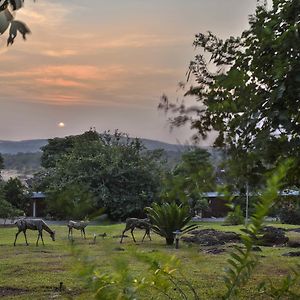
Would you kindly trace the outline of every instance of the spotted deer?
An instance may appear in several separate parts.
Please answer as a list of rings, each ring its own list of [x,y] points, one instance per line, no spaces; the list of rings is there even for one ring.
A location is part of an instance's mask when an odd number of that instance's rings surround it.
[[[151,241],[150,231],[152,226],[150,222],[150,219],[146,218],[147,219],[130,218],[126,219],[126,226],[122,233],[120,243],[122,243],[125,231],[131,230],[131,234],[134,241],[135,243],[136,241],[133,232],[136,229],[134,228],[145,229],[145,233],[143,237],[142,242],[143,242],[146,235],[149,237],[150,241]]]
[[[80,230],[81,232],[81,237],[85,237],[83,238],[86,239],[85,233],[85,229],[89,222],[81,221],[77,222],[70,220],[68,224],[67,225],[69,229],[68,236],[68,238],[73,237],[73,229]]]
[[[27,239],[26,233],[27,229],[32,230],[37,230],[38,232],[38,237],[36,242],[36,246],[38,246],[38,242],[40,237],[44,246],[43,236],[42,232],[44,230],[49,233],[49,234],[53,241],[55,241],[55,231],[52,231],[45,222],[41,219],[20,219],[15,222],[18,228],[18,232],[17,232],[15,237],[14,246],[16,246],[16,243],[18,235],[22,232],[23,232],[25,238],[26,244],[27,245],[29,245]]]

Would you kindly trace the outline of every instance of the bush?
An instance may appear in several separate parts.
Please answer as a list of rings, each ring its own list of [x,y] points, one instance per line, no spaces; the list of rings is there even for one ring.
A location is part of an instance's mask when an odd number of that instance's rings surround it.
[[[228,225],[239,225],[244,224],[245,219],[243,215],[243,213],[240,206],[238,205],[236,205],[233,211],[229,212],[225,220],[225,224]]]
[[[186,233],[196,228],[196,225],[185,226],[190,222],[191,218],[190,210],[188,206],[177,205],[176,203],[164,203],[161,205],[154,203],[152,207],[148,207],[145,209],[153,225],[152,229],[156,233],[163,237],[165,237],[167,245],[173,245],[175,237],[173,232],[178,230],[182,233]]]
[[[278,214],[279,218],[282,223],[289,224],[300,225],[300,201],[297,199],[284,199],[279,203]]]

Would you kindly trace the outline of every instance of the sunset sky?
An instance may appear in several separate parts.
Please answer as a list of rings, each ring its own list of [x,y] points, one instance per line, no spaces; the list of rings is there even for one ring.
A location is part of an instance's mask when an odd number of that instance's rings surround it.
[[[26,22],[32,32],[25,43],[19,35],[12,46],[6,47],[7,31],[0,39],[0,88],[0,139],[16,140],[38,138],[46,138],[80,133],[94,126],[99,132],[109,129],[118,129],[134,137],[142,137],[176,143],[185,143],[191,135],[188,129],[176,130],[170,133],[166,116],[156,108],[161,95],[165,93],[174,99],[181,96],[177,90],[177,83],[185,79],[185,75],[189,62],[195,53],[192,44],[195,34],[209,30],[223,38],[239,34],[248,26],[248,15],[254,13],[256,0],[88,0],[39,0],[34,3],[30,0],[26,0],[24,8],[17,12],[16,19]]]

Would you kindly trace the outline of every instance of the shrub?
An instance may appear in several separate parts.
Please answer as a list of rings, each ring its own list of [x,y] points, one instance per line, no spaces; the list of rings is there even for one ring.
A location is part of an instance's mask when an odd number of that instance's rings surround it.
[[[236,205],[233,211],[229,212],[225,220],[225,224],[228,225],[239,225],[244,224],[245,219],[243,215],[243,213],[240,206],[238,205]]]
[[[287,224],[291,224],[300,225],[300,202],[299,200],[291,199],[284,199],[279,203],[278,214],[279,217],[281,222]]]
[[[191,219],[190,210],[188,206],[177,205],[176,203],[164,203],[161,205],[154,203],[152,207],[148,207],[145,209],[153,225],[152,229],[156,233],[163,237],[165,237],[167,245],[173,245],[175,237],[173,232],[178,230],[182,232],[182,233],[186,233],[196,228],[196,225],[191,225],[187,226]]]

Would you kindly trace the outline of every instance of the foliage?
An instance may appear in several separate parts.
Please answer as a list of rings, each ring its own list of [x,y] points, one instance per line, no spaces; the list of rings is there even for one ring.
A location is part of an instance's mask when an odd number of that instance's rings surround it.
[[[18,178],[11,178],[4,184],[3,189],[3,191],[5,199],[14,207],[22,210],[26,210],[28,208],[29,202],[29,195],[26,189],[26,188]]]
[[[281,201],[278,204],[276,210],[280,219],[282,223],[300,225],[300,200],[294,197],[292,198],[282,197]]]
[[[23,215],[23,211],[14,207],[12,204],[5,200],[5,199],[4,195],[2,191],[0,191],[0,218],[6,219],[11,218],[13,219],[14,217]]]
[[[229,212],[225,220],[225,224],[228,225],[239,225],[244,224],[245,219],[242,211],[240,206],[238,205],[236,205],[233,210],[234,211]]]
[[[210,155],[207,151],[199,148],[196,148],[184,153],[181,160],[175,167],[172,172],[165,177],[161,196],[163,200],[168,202],[177,201],[190,205],[192,213],[196,214],[200,211],[208,207],[207,200],[203,197],[203,193],[210,191],[214,188],[214,179],[215,179],[213,167],[209,159]]]
[[[3,0],[2,2],[1,0],[0,10],[0,14],[2,22],[1,23],[0,30],[0,34],[3,34],[9,27],[9,35],[7,41],[7,45],[12,45],[19,31],[25,41],[26,39],[26,35],[30,33],[30,31],[26,24],[20,21],[16,20],[15,19],[15,12],[23,7],[23,0]]]
[[[77,272],[81,278],[85,279],[88,287],[94,291],[94,298],[101,300],[113,299],[128,300],[140,299],[143,294],[147,295],[147,299],[154,299],[154,295],[150,298],[154,291],[160,296],[169,299],[200,299],[196,291],[190,282],[183,273],[179,271],[181,266],[179,260],[173,256],[157,255],[154,258],[148,254],[141,252],[135,252],[131,253],[132,258],[136,259],[143,264],[145,271],[141,274],[132,274],[129,262],[122,257],[115,259],[112,264],[114,270],[110,272],[103,272],[97,268],[94,262],[89,259],[86,255],[77,251],[74,256],[77,257]]]
[[[296,157],[295,166],[288,171],[287,178],[290,184],[299,183],[299,166],[300,160],[298,155],[300,142],[299,128],[300,68],[300,25],[299,21],[300,5],[299,0],[274,0],[270,11],[264,3],[257,6],[255,15],[249,18],[250,28],[242,33],[241,37],[231,37],[225,41],[208,32],[208,34],[197,34],[194,43],[195,48],[200,50],[190,65],[190,72],[196,81],[196,85],[189,88],[185,95],[194,97],[199,102],[199,106],[185,104],[178,106],[169,102],[167,97],[163,97],[160,107],[173,112],[178,115],[173,119],[173,124],[179,126],[186,123],[190,123],[191,127],[199,132],[194,139],[206,138],[210,131],[214,130],[219,134],[215,141],[216,146],[227,146],[236,153],[246,151],[255,153],[256,164],[260,162],[268,169],[276,164],[283,157]]]
[[[77,220],[81,220],[87,218],[87,216],[93,213],[95,209],[95,203],[93,195],[86,189],[86,187],[79,184],[74,185],[69,185],[65,186],[63,190],[60,191],[48,192],[47,197],[47,210],[50,215],[54,215],[58,218],[63,220],[72,218]]]
[[[260,200],[256,205],[254,214],[252,215],[250,224],[243,230],[244,234],[241,236],[243,247],[235,246],[235,251],[230,254],[231,258],[227,260],[229,265],[226,271],[226,275],[224,279],[226,285],[227,291],[223,298],[224,299],[233,299],[238,297],[240,290],[248,281],[258,263],[258,257],[253,254],[252,250],[258,239],[259,233],[263,226],[264,220],[267,215],[270,208],[278,197],[278,191],[282,181],[286,175],[288,169],[292,164],[292,160],[287,160],[284,164],[280,165],[276,171],[267,181],[267,186],[265,190],[262,194]]]
[[[89,192],[95,202],[94,208],[99,209],[103,207],[113,220],[124,219],[129,216],[133,216],[138,217],[144,214],[144,207],[151,204],[154,198],[158,193],[160,186],[160,181],[161,165],[160,160],[161,152],[157,151],[145,151],[143,146],[138,139],[131,139],[126,135],[117,131],[112,135],[108,133],[100,134],[92,130],[81,135],[68,137],[61,139],[57,139],[49,140],[49,144],[43,148],[42,163],[46,169],[35,181],[41,189],[57,195],[64,192],[70,186],[79,185]],[[54,206],[52,210],[54,213]]]
[[[6,169],[10,169],[17,170],[22,172],[29,173],[38,171],[41,167],[41,161],[40,163],[41,156],[41,152],[31,153],[20,153],[20,152],[16,154],[3,154],[3,158],[5,167]]]
[[[188,225],[191,219],[191,215],[188,206],[178,205],[174,203],[164,203],[160,205],[156,203],[152,203],[152,207],[147,207],[145,209],[152,224],[153,224],[152,229],[153,231],[163,237],[165,237],[167,245],[173,245],[175,236],[174,232],[178,230],[183,234],[195,229],[198,226],[191,224],[193,225]]]
[[[4,170],[4,160],[2,155],[1,154],[0,152],[0,173],[3,168]]]

